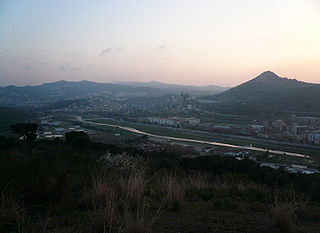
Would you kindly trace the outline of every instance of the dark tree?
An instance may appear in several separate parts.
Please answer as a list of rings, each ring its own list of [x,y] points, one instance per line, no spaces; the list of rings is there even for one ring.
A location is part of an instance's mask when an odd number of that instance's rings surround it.
[[[84,132],[80,131],[81,132],[74,131],[72,132],[65,133],[65,139],[67,143],[80,149],[83,149],[88,147],[90,143],[90,140],[88,134]]]
[[[37,137],[37,133],[38,124],[36,123],[19,123],[17,124],[11,125],[10,128],[13,132],[17,134],[21,137],[22,136],[24,141],[26,142],[30,142],[36,138]]]

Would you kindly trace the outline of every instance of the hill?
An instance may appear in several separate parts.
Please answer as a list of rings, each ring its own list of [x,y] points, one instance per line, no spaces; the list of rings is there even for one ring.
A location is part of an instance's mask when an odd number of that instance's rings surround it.
[[[0,88],[0,104],[8,106],[17,105],[33,104],[37,103],[52,102],[70,99],[83,98],[91,95],[97,96],[101,95],[113,97],[120,97],[141,96],[154,95],[152,96],[162,95],[164,91],[157,89],[141,87],[133,87],[108,83],[100,83],[85,81],[76,82],[62,81],[57,82],[49,83],[37,86],[25,86],[21,87],[13,86],[9,86]]]
[[[105,96],[116,99],[123,99],[135,97],[157,97],[169,94],[179,94],[182,92],[188,92],[192,95],[207,95],[219,92],[216,88],[204,87],[189,87],[176,85],[174,88],[166,84],[160,85],[143,85],[142,83],[139,85],[119,84],[109,83],[99,83],[87,81],[74,82],[64,81],[57,81],[59,82],[48,83],[37,86],[26,86],[20,87],[14,86],[0,87],[0,104],[7,106],[32,105],[36,105],[40,103],[53,102],[71,99],[77,99],[92,96]]]
[[[169,84],[155,81],[151,81],[149,82],[123,82],[119,84],[121,84],[130,85],[128,86],[145,87],[149,87],[170,90],[175,93],[178,92],[187,92],[196,95],[203,95],[207,93],[212,94],[218,94],[230,88],[228,87],[223,87],[214,85],[198,86],[189,85]]]
[[[246,107],[258,108],[262,110],[289,111],[316,112],[320,112],[320,105],[318,100],[320,99],[320,85],[311,83],[302,82],[295,79],[282,78],[270,71],[266,71],[255,78],[251,80],[212,97],[220,106],[227,106],[231,108],[246,105]]]

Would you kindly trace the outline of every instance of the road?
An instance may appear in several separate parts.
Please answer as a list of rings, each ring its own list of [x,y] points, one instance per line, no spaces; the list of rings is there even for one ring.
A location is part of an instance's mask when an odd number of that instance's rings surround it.
[[[145,135],[151,137],[159,138],[163,139],[195,143],[204,144],[216,146],[227,147],[231,148],[248,150],[262,152],[266,152],[267,150],[263,148],[248,146],[242,146],[223,143],[216,142],[212,141],[199,140],[193,139],[184,138],[168,136],[164,136],[160,135],[152,134],[133,128],[114,124],[110,124],[94,122],[84,120],[80,117],[77,117],[78,120],[84,123],[88,124],[104,126],[113,127],[125,130],[136,134]],[[308,158],[310,156],[306,155],[297,153],[283,151],[273,150],[269,150],[269,153],[281,155],[300,157]]]

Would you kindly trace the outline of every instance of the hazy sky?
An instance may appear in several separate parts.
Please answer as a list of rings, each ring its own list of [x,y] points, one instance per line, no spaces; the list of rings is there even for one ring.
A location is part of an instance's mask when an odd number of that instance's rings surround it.
[[[233,86],[250,79],[267,70],[271,70],[282,76],[294,78],[301,80],[320,83],[320,0],[314,0],[160,0],[156,1],[148,0],[103,0],[99,1],[63,0],[0,0],[0,85],[12,84],[16,85],[35,84],[60,80],[92,80],[101,82],[120,81],[148,81],[153,80],[171,83],[193,84],[197,85],[214,84],[226,86]]]

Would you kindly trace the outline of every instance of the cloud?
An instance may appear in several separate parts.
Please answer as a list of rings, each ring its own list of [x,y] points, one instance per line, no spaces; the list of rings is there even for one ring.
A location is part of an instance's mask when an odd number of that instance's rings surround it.
[[[48,64],[46,62],[42,62],[38,65],[42,66],[46,66]]]
[[[87,67],[91,67],[95,66],[95,64],[87,64]]]
[[[107,48],[103,50],[102,49],[101,56],[102,56],[113,53],[118,52],[119,52],[123,49],[122,48],[112,47],[108,48]]]
[[[30,66],[25,66],[23,67],[22,68],[22,69],[27,70],[31,70],[33,68]]]

